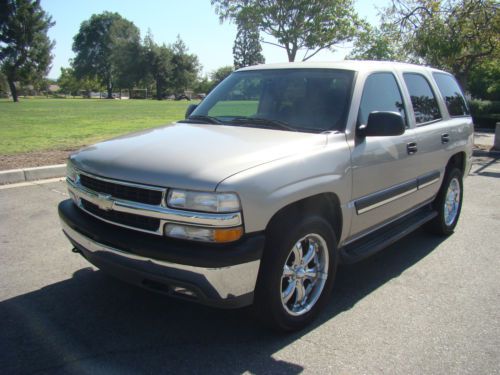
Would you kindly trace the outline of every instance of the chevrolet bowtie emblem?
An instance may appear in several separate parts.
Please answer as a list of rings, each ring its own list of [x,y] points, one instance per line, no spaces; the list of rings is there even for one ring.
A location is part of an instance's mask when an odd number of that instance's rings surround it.
[[[112,210],[114,202],[111,200],[111,196],[110,194],[98,193],[97,195],[96,204],[99,208],[105,211],[109,211]]]

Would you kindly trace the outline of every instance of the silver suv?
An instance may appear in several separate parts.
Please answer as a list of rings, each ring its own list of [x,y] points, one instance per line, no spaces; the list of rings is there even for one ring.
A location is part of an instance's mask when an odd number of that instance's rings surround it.
[[[99,268],[129,282],[169,295],[220,307],[238,307],[254,304],[261,317],[276,327],[285,330],[299,329],[311,321],[330,298],[338,264],[358,261],[378,251],[424,224],[435,233],[447,235],[453,232],[460,214],[463,190],[462,180],[468,173],[471,163],[473,125],[464,96],[452,75],[435,69],[396,63],[346,61],[337,63],[300,63],[257,66],[238,70],[221,83],[198,106],[190,105],[184,121],[106,141],[72,154],[68,163],[67,183],[71,199],[58,205],[62,228],[77,252]]]

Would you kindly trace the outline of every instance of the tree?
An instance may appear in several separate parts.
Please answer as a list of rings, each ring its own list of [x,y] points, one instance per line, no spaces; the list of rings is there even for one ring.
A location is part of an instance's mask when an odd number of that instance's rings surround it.
[[[139,78],[133,72],[139,72],[139,67],[134,66],[134,56],[140,48],[140,31],[133,23],[121,17],[118,13],[105,12],[98,15],[92,15],[90,19],[82,23],[78,32],[74,39],[73,50],[76,54],[73,64],[76,76],[80,78],[98,78],[106,88],[108,98],[112,98],[112,92],[116,82],[128,88],[132,87],[135,80]]]
[[[4,74],[0,71],[0,98],[3,98],[8,97],[9,89],[8,85],[7,80]]]
[[[111,40],[113,40],[112,63],[114,65],[116,74],[115,85],[119,88],[133,89],[134,85],[140,80],[143,73],[144,66],[142,61],[143,55],[143,48],[141,44],[140,33],[138,29],[133,24],[126,20],[122,19],[114,22],[111,28]]]
[[[234,68],[231,66],[224,66],[220,68],[219,68],[211,73],[210,76],[212,83],[212,89],[215,87],[234,71]]]
[[[195,83],[194,87],[193,88],[196,93],[202,93],[206,94],[212,89],[213,85],[212,81],[206,76],[202,77],[199,77]]]
[[[76,77],[74,73],[74,69],[70,67],[68,68],[61,68],[61,72],[57,83],[58,83],[61,92],[67,95],[68,94],[74,96],[78,95],[81,88],[81,83]]]
[[[265,63],[265,59],[262,53],[262,48],[259,39],[259,31],[257,27],[251,23],[243,20],[238,20],[238,29],[233,48],[234,66],[237,69],[248,66]]]
[[[16,82],[21,81],[36,81],[46,76],[52,60],[51,51],[54,45],[46,33],[55,24],[50,16],[41,8],[39,0],[0,0],[0,60],[1,70],[7,78],[13,101],[18,102]]]
[[[392,7],[388,9],[386,18],[399,26],[400,34],[404,47],[415,61],[424,63],[453,72],[463,87],[467,87],[468,78],[473,68],[487,60],[500,56],[500,13],[498,5],[494,0],[395,0]]]
[[[500,58],[496,58],[482,63],[473,67],[469,75],[468,88],[472,96],[476,98],[493,100],[496,101],[500,101]]]
[[[303,61],[308,60],[322,50],[331,49],[337,44],[353,40],[357,32],[359,21],[353,6],[353,0],[211,0],[221,21],[227,20],[236,21],[242,18],[254,24],[262,32],[274,38],[276,42],[267,41],[263,42],[285,49],[290,62],[295,61],[298,51],[305,50]]]
[[[155,83],[156,89],[156,98],[160,100],[166,97],[168,87],[170,86],[170,80],[173,69],[172,59],[173,55],[171,49],[164,44],[159,46],[155,43],[153,37],[149,31],[144,41],[145,66],[147,67],[147,73],[151,76]]]
[[[392,26],[388,24],[382,24],[380,28],[373,27],[366,23],[365,29],[359,35],[354,43],[354,47],[346,59],[363,60],[390,61],[405,61],[406,56],[398,47],[398,45],[391,36],[392,34],[389,29]]]
[[[102,87],[100,83],[97,79],[88,78],[78,79],[72,67],[66,68],[61,68],[61,73],[57,83],[60,87],[60,91],[65,94],[69,94],[73,96],[80,95],[81,92],[84,91],[84,95],[90,95],[91,92],[96,91],[102,91]]]
[[[180,93],[185,91],[191,86],[193,86],[197,78],[200,67],[197,56],[193,54],[188,53],[188,48],[178,35],[176,42],[170,47],[173,53],[172,60],[172,67],[171,86],[175,93]]]

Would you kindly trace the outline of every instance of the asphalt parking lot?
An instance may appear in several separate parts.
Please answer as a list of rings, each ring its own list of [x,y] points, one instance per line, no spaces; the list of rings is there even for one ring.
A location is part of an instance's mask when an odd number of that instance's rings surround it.
[[[420,229],[367,261],[340,269],[336,286],[329,305],[318,321],[307,330],[289,335],[278,335],[265,329],[253,319],[250,310],[218,310],[167,298],[114,280],[89,265],[84,259],[70,251],[71,247],[60,230],[56,210],[59,201],[67,198],[63,182],[40,183],[24,186],[0,188],[0,374],[196,373],[311,374],[393,374],[454,373],[487,374],[500,373],[500,159],[475,158],[472,174],[465,182],[465,195],[462,216],[455,234],[448,238],[435,237]]]

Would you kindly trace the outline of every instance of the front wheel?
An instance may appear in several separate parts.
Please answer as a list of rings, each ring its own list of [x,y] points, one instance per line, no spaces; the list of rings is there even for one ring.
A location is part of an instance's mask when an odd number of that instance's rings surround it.
[[[271,229],[262,262],[257,286],[255,303],[261,318],[276,328],[287,331],[300,329],[311,322],[317,315],[327,300],[332,291],[337,264],[337,253],[335,236],[331,227],[323,218],[314,216],[304,218],[295,223],[291,220],[278,225]]]
[[[438,216],[431,221],[428,226],[431,232],[441,235],[449,235],[453,233],[454,229],[457,224],[461,211],[463,195],[463,182],[462,173],[458,168],[453,168],[446,173],[440,190],[433,204],[434,208],[438,213]]]

